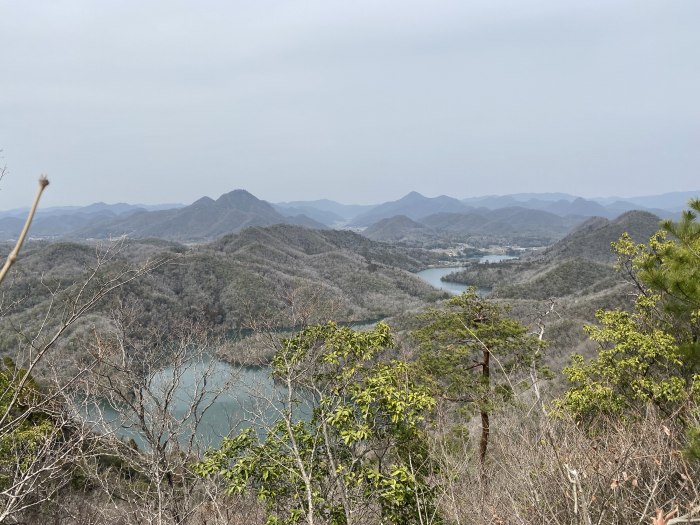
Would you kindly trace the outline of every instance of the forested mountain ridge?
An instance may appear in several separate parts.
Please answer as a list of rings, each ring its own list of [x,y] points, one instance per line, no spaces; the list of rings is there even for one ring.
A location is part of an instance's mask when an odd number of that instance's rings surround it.
[[[392,217],[398,215],[404,215],[409,218],[415,220],[435,213],[446,212],[465,212],[470,209],[458,200],[454,198],[446,196],[442,196],[431,198],[426,197],[414,191],[395,201],[388,202],[375,206],[370,210],[357,216],[352,219],[351,225],[361,227],[366,227],[380,220]]]
[[[62,238],[91,225],[103,222],[122,220],[133,214],[151,211],[173,210],[184,206],[180,204],[146,205],[133,205],[124,203],[110,204],[100,202],[81,207],[71,206],[41,208],[39,209],[32,223],[31,236],[35,238]],[[0,240],[17,238],[25,221],[28,209],[16,209],[0,212]]]
[[[350,231],[313,230],[291,225],[250,228],[209,243],[188,248],[177,243],[160,240],[122,240],[105,259],[104,246],[67,242],[38,242],[28,245],[11,283],[4,289],[3,320],[7,328],[2,335],[2,353],[10,352],[14,346],[15,331],[35,328],[52,299],[61,304],[77,292],[73,284],[84,282],[92,268],[98,268],[98,280],[102,281],[147,261],[164,261],[149,273],[121,288],[94,309],[91,315],[96,326],[110,325],[110,311],[129,305],[141,311],[138,324],[144,328],[177,324],[183,319],[195,320],[213,329],[226,331],[244,328],[256,318],[280,326],[287,326],[289,307],[314,307],[311,319],[320,322],[330,318],[342,321],[356,321],[386,317],[433,302],[444,295],[409,272],[438,261],[434,255],[422,250],[401,248],[374,242]],[[65,287],[72,289],[55,297],[51,290]],[[2,245],[2,252],[8,253],[10,245]]]
[[[548,260],[564,260],[577,257],[596,262],[611,263],[616,259],[610,248],[611,243],[618,240],[623,233],[627,233],[638,242],[643,242],[649,239],[660,227],[660,218],[650,212],[634,210],[624,213],[613,220],[596,217],[589,219],[578,226],[568,235],[553,245],[544,250],[543,257]]]
[[[436,230],[422,223],[415,221],[404,215],[397,215],[390,218],[386,218],[370,225],[361,232],[363,236],[376,241],[387,242],[400,242],[416,244],[424,244],[444,237]]]
[[[379,263],[413,272],[437,262],[437,256],[425,250],[399,247],[370,240],[359,234],[346,230],[315,230],[285,225],[275,225],[268,227],[259,227],[247,229],[238,234],[225,236],[209,244],[214,249],[218,249],[228,253],[234,253],[246,247],[263,244],[270,246],[277,246],[280,250],[293,252],[299,251],[309,256],[341,250],[349,251],[360,255],[366,259],[368,264]]]
[[[151,211],[126,205],[114,207],[93,205],[75,210],[62,211],[47,215],[38,215],[32,230],[32,237],[40,238],[84,240],[89,239],[108,239],[125,235],[131,238],[140,239],[152,237],[183,242],[203,242],[253,226],[265,226],[273,224],[294,224],[314,228],[325,228],[325,225],[302,214],[285,216],[277,212],[272,205],[257,198],[245,190],[235,190],[220,196],[217,200],[206,197],[202,197],[190,205],[168,209],[155,209]],[[22,218],[12,216],[0,219],[0,238],[9,239],[16,238],[23,223]]]
[[[304,216],[285,217],[280,214],[268,203],[258,199],[244,190],[235,190],[220,196],[216,201],[205,196],[190,205],[179,209],[138,213],[120,221],[108,221],[76,231],[72,235],[78,238],[107,238],[125,234],[132,238],[141,238],[154,237],[182,241],[200,241],[215,238],[228,233],[234,233],[250,226],[265,226],[273,224],[298,224],[322,229],[326,226]]]
[[[414,219],[401,215],[381,220],[368,227],[361,233],[374,240],[388,242],[402,242],[408,244],[419,245],[440,240],[444,242],[465,242],[476,245],[487,244],[517,244],[523,246],[541,246],[550,244],[561,238],[584,218],[577,216],[562,217],[549,212],[515,206],[491,210],[484,208],[472,209],[462,212],[440,212]]]
[[[637,242],[645,242],[659,229],[660,219],[651,213],[642,211],[632,211],[623,214],[614,220],[597,217],[589,219],[578,226],[570,233],[547,248],[530,253],[521,259],[483,265],[474,263],[468,264],[466,269],[455,272],[445,277],[446,280],[490,288],[494,288],[494,292],[501,296],[516,298],[530,298],[529,294],[521,295],[513,287],[537,279],[541,286],[537,294],[541,299],[549,296],[566,295],[574,289],[568,284],[564,284],[560,294],[557,288],[558,279],[546,279],[547,273],[561,267],[557,274],[562,277],[568,275],[570,280],[575,280],[582,272],[594,280],[596,275],[602,280],[608,279],[613,273],[612,266],[616,258],[611,249],[611,243],[619,239],[625,231]],[[566,267],[571,271],[562,271]],[[517,289],[523,293],[525,289]]]

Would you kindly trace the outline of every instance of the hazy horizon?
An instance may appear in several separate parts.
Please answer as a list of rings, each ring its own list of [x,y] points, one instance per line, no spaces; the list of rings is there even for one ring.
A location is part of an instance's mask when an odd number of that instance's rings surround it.
[[[29,206],[38,175],[45,172],[51,181],[42,206],[86,205],[97,202],[184,203],[242,188],[269,202],[328,199],[344,203],[375,204],[398,199],[413,190],[430,197],[445,194],[458,198],[515,193],[562,192],[584,197],[637,196],[696,190],[700,163],[700,57],[700,3],[690,0],[667,2],[619,0],[572,3],[538,0],[523,4],[514,0],[417,2],[362,1],[351,4],[331,1],[253,3],[243,2],[122,2],[114,4],[76,0],[4,3],[0,25],[0,165],[7,164],[9,174],[0,184],[0,211]]]
[[[48,208],[71,207],[82,207],[96,204],[115,205],[121,204],[153,206],[187,206],[204,197],[208,197],[215,200],[222,195],[200,195],[185,202],[161,202],[119,201],[101,200],[80,204],[70,203],[57,205],[53,204],[46,205],[46,193],[44,193],[42,204],[39,208],[39,212]],[[579,197],[593,201],[613,200],[617,199],[626,200],[649,198],[672,194],[695,193],[700,199],[700,190],[689,190],[666,192],[659,194],[649,194],[624,196],[620,195],[598,195],[589,197],[561,192],[537,192],[532,195],[566,194],[572,197]],[[312,199],[302,199],[275,201],[268,199],[263,196],[252,194],[259,199],[274,204],[288,204],[296,202],[310,202],[322,200],[327,200],[346,205],[366,205],[373,206],[400,200],[412,192],[408,192],[386,201],[368,202],[358,201],[354,202],[330,199],[323,197]],[[510,194],[487,194],[464,197],[456,195],[441,194],[429,195],[419,192],[425,197],[432,198],[443,196],[455,198],[459,200],[514,196],[532,193],[525,192]],[[28,191],[26,204],[9,208],[0,208],[0,213],[14,210],[28,210],[35,192],[30,195]],[[245,188],[236,188],[232,191]]]

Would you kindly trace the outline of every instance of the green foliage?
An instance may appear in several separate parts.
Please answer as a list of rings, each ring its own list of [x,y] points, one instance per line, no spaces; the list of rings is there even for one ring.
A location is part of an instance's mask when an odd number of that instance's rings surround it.
[[[407,365],[399,360],[382,361],[382,354],[393,345],[389,327],[380,322],[374,330],[359,332],[332,323],[311,326],[284,341],[272,362],[274,379],[287,388],[288,401],[280,406],[281,416],[266,432],[263,439],[249,428],[233,439],[226,439],[218,450],[210,452],[194,469],[201,475],[219,474],[227,481],[230,492],[241,493],[252,489],[269,510],[268,523],[296,523],[313,519],[324,523],[344,524],[352,517],[376,513],[387,523],[419,523],[426,513],[434,514],[433,492],[427,481],[431,470],[421,424],[425,413],[433,407],[434,401],[427,390],[414,384],[409,377]],[[311,416],[304,417],[300,406],[303,399],[311,404]]]
[[[586,327],[591,339],[601,344],[597,357],[588,363],[579,355],[574,355],[572,365],[564,371],[573,386],[556,404],[580,419],[589,419],[605,413],[621,417],[631,417],[638,413],[644,404],[652,403],[666,413],[692,410],[698,376],[700,326],[698,316],[700,305],[700,225],[695,222],[696,212],[700,211],[700,201],[691,201],[691,211],[684,212],[679,223],[667,221],[663,224],[664,230],[657,232],[647,244],[636,244],[626,233],[612,246],[618,256],[617,268],[626,273],[637,286],[639,293],[633,312],[615,311],[599,311],[597,316],[601,326]]]
[[[668,241],[661,232],[650,241],[648,251],[635,261],[639,269],[639,277],[648,287],[662,295],[664,309],[675,321],[674,328],[678,333],[678,337],[685,346],[685,352],[697,355],[700,351],[698,341],[700,337],[700,224],[695,221],[700,210],[700,200],[690,201],[691,210],[684,211],[678,224],[666,220],[661,226],[676,239]]]
[[[519,377],[523,368],[537,367],[541,356],[542,341],[527,333],[527,328],[515,320],[506,317],[507,308],[479,297],[473,288],[449,300],[444,308],[431,310],[420,318],[428,324],[412,333],[423,346],[415,368],[421,380],[440,398],[456,403],[468,417],[477,409],[481,418],[481,435],[479,449],[481,464],[485,462],[490,432],[490,413],[497,408],[513,400]]]
[[[696,222],[697,214],[700,210],[700,200],[690,201],[691,210],[684,211],[679,222],[666,221],[661,224],[663,228],[652,237],[647,244],[636,244],[626,235],[612,245],[618,255],[618,268],[627,273],[638,286],[641,294],[647,296],[658,295],[660,311],[655,313],[654,321],[661,324],[668,332],[672,333],[689,360],[697,360],[700,352],[700,224]]]
[[[6,422],[0,430],[0,489],[6,488],[13,478],[16,469],[23,470],[33,461],[40,447],[54,429],[53,422],[45,413],[31,410],[40,395],[36,382],[30,377],[26,377],[27,371],[19,367],[7,356],[0,367],[0,415],[7,415]],[[18,390],[24,378],[24,386]]]
[[[480,297],[471,289],[449,300],[444,308],[431,310],[420,317],[426,325],[412,333],[423,347],[417,362],[417,372],[436,395],[451,400],[474,403],[479,407],[488,411],[512,399],[518,371],[539,363],[543,343],[537,338],[528,334],[527,328],[517,321],[507,317],[508,308]]]
[[[687,433],[687,443],[685,451],[688,457],[696,460],[700,460],[700,427],[696,426],[689,429]]]
[[[573,355],[571,365],[563,371],[573,386],[557,404],[580,417],[593,417],[599,414],[631,415],[636,413],[640,405],[650,402],[669,412],[686,398],[691,383],[685,371],[681,353],[674,337],[661,329],[650,326],[649,310],[640,303],[650,303],[649,298],[639,298],[634,313],[619,311],[599,311],[597,316],[601,326],[586,326],[590,338],[602,345],[595,360],[586,363],[581,355]]]

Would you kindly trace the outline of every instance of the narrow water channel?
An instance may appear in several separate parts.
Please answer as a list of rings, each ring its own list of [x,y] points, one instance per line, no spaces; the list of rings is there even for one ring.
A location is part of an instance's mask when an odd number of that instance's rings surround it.
[[[462,293],[467,287],[467,285],[451,282],[442,281],[441,278],[449,274],[463,269],[463,267],[438,267],[434,268],[431,268],[417,272],[416,275],[434,287],[448,292],[454,295]]]
[[[417,272],[416,275],[434,287],[446,291],[451,294],[456,295],[462,293],[467,289],[468,285],[440,280],[445,276],[465,268],[461,266],[452,266],[448,267],[439,267],[431,268]],[[516,257],[504,255],[486,255],[481,257],[478,261],[483,264],[493,263],[508,260],[515,259]]]

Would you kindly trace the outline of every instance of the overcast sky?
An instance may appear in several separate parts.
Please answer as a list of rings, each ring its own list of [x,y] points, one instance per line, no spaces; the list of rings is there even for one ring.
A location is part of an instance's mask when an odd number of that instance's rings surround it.
[[[51,181],[44,205],[86,204],[97,201],[142,203],[191,202],[204,195],[214,197],[239,187],[269,201],[329,198],[344,202],[374,203],[398,198],[413,189],[429,196],[447,194],[458,197],[531,191],[563,191],[584,196],[645,194],[700,189],[700,1],[696,0],[540,0],[196,1],[0,1],[0,148],[10,174],[0,183],[0,209],[26,206],[33,195],[36,176],[47,172]]]

